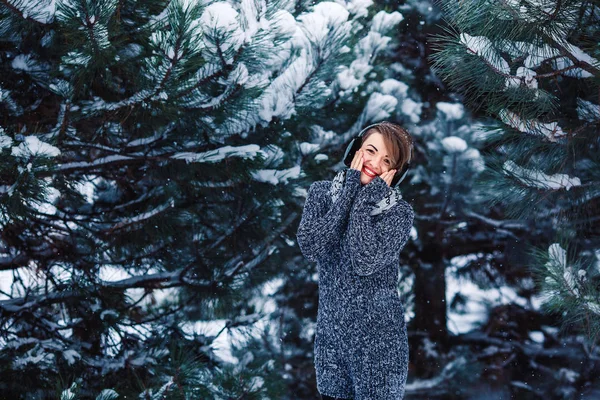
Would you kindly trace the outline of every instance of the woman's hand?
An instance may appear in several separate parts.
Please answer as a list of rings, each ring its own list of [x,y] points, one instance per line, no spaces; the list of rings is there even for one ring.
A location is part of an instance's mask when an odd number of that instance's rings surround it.
[[[385,181],[388,186],[391,186],[391,183],[394,176],[397,170],[396,169],[392,169],[388,171],[381,174],[380,177]]]
[[[363,158],[363,149],[358,149],[360,150],[356,151],[350,166],[351,169],[355,169],[362,172]]]

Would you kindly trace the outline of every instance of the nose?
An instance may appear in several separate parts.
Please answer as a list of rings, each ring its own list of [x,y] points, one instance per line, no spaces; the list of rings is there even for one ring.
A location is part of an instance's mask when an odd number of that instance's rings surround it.
[[[369,162],[367,165],[377,173],[379,174],[382,172],[383,160],[383,156],[375,155],[369,155],[369,159],[368,157]]]

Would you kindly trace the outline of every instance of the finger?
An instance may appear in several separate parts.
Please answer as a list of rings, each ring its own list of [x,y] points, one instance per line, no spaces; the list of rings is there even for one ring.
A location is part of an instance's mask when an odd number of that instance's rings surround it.
[[[396,172],[396,170],[395,169],[390,171],[389,182],[390,187],[391,185],[391,184]]]
[[[356,153],[355,155],[356,159],[352,168],[356,169],[360,171],[362,169],[362,165],[363,153],[362,149],[359,149]]]
[[[385,180],[389,187],[391,184],[393,177],[395,173],[395,170],[389,170],[391,171],[387,171],[386,175],[386,179]]]
[[[357,151],[356,151],[352,160],[350,168],[355,169],[356,169],[357,161],[360,156],[360,149]]]
[[[360,148],[359,150],[355,152],[351,165],[352,168],[355,168],[357,164],[358,160],[360,156]]]

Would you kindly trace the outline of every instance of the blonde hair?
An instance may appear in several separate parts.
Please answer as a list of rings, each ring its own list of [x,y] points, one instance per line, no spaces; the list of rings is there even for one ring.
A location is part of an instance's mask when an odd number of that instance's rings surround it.
[[[400,170],[410,158],[411,154],[411,149],[413,145],[413,141],[408,131],[399,125],[391,122],[384,121],[369,129],[362,137],[361,146],[372,133],[380,133],[383,137],[386,146],[391,152],[390,156],[393,166],[390,168]]]

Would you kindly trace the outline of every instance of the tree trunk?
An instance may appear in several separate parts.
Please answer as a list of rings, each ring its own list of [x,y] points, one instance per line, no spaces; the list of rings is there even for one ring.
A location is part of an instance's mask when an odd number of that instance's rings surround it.
[[[432,340],[446,343],[447,337],[447,330],[446,321],[447,317],[445,291],[446,293],[445,270],[446,266],[442,256],[429,253],[433,257],[438,257],[438,259],[430,263],[422,262],[418,267],[414,269],[415,277],[414,289],[415,297],[415,317],[413,321],[412,330],[427,332]]]
[[[429,244],[425,246],[421,255],[417,258],[421,262],[412,268],[415,275],[414,290],[415,295],[414,306],[415,317],[411,322],[410,330],[425,334],[423,338],[428,338],[438,347],[446,348],[448,343],[446,300],[445,264],[441,246]],[[411,362],[417,375],[422,377],[436,372],[436,367],[432,367],[431,361],[424,349],[423,343],[411,343]]]

